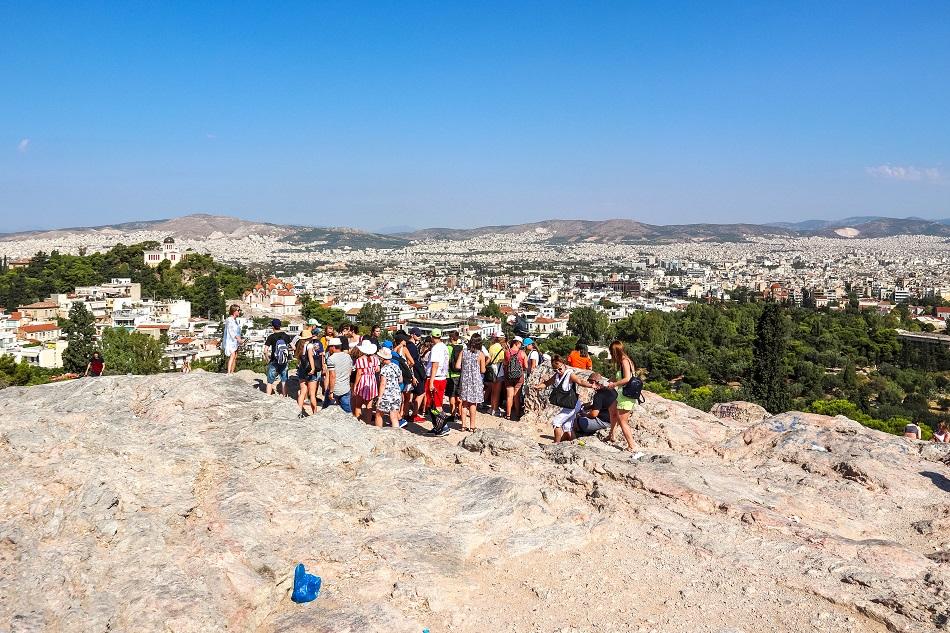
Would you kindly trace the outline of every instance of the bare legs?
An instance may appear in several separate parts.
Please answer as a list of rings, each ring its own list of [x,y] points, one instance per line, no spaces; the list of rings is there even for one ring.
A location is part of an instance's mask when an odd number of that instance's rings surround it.
[[[460,408],[460,418],[462,431],[470,430],[471,431],[475,431],[475,424],[477,409],[477,405],[473,403],[462,401]]]
[[[615,402],[610,409],[611,424],[608,436],[608,441],[614,441],[616,428],[619,424],[622,433],[627,443],[627,451],[634,451],[634,444],[630,427],[629,422],[631,411],[618,409]]]

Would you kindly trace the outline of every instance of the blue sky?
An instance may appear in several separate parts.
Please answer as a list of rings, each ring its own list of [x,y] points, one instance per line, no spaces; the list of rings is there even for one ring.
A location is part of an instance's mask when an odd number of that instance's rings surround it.
[[[0,2],[0,230],[106,223],[207,212],[280,222],[377,228],[389,226],[468,226],[559,218],[632,218],[651,223],[769,221],[865,215],[950,217],[950,2],[528,2],[82,3]]]

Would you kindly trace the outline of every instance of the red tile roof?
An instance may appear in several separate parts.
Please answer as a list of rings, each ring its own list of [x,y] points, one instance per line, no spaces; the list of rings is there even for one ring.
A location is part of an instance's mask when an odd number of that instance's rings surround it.
[[[49,302],[40,302],[36,302],[25,306],[20,306],[19,310],[28,309],[59,309],[59,303]]]
[[[22,333],[30,334],[42,332],[57,331],[60,329],[58,325],[54,324],[37,324],[33,325],[26,325],[19,328]]]

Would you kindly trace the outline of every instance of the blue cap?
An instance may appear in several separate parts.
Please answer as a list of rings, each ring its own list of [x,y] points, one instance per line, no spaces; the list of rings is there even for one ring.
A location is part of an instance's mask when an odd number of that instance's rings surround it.
[[[382,345],[384,348],[393,349],[394,346],[392,341],[390,340],[387,340],[383,341]]]
[[[529,338],[525,338],[523,342],[525,346],[531,345],[534,343],[533,339]]]
[[[282,325],[282,321],[279,319],[273,319],[271,322],[272,327],[276,328],[280,328]]]

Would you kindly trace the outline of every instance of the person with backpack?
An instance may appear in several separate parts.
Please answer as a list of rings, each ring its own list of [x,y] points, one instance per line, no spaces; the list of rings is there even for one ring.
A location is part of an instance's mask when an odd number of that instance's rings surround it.
[[[274,393],[276,383],[280,382],[282,395],[287,397],[288,385],[288,368],[292,354],[291,345],[292,340],[291,336],[282,330],[282,323],[280,319],[273,319],[271,323],[273,331],[268,337],[265,342],[264,354],[267,361],[267,382],[266,391],[268,395]]]
[[[461,419],[461,411],[462,401],[459,394],[461,375],[461,371],[458,366],[460,357],[465,346],[460,340],[460,336],[458,331],[454,330],[449,333],[449,341],[448,346],[449,356],[448,375],[446,387],[446,395],[449,399],[449,405],[450,421],[456,421]]]
[[[300,411],[298,417],[303,418],[307,416],[305,409],[305,403],[309,397],[311,414],[315,414],[317,410],[317,385],[320,379],[320,370],[322,363],[322,355],[316,348],[320,344],[314,337],[312,332],[309,328],[305,328],[299,337],[295,346],[294,355],[298,363],[297,371],[298,387],[298,395],[297,400]]]
[[[626,353],[622,341],[614,340],[609,347],[610,356],[616,368],[615,380],[609,383],[609,388],[617,389],[617,400],[610,406],[611,416],[611,423],[607,441],[614,441],[617,426],[619,426],[627,443],[628,451],[634,451],[634,445],[629,420],[631,413],[640,397],[640,393],[627,393],[631,390],[625,386],[634,381],[639,383],[640,379],[635,375],[635,367],[633,362]]]
[[[434,426],[443,414],[443,406],[449,370],[449,353],[447,345],[442,342],[442,331],[437,328],[431,331],[430,336],[432,345],[425,356],[427,380],[426,392],[427,396],[427,408],[433,422]],[[448,429],[447,423],[444,429]]]
[[[394,341],[389,341],[393,354],[393,362],[398,363],[402,378],[400,386],[403,396],[402,417],[407,420],[412,420],[412,403],[413,393],[415,386],[415,378],[412,358],[407,348],[408,336],[405,332],[400,330],[394,336]]]
[[[521,391],[524,384],[526,375],[527,359],[522,347],[523,341],[520,336],[515,336],[509,349],[505,356],[505,362],[506,408],[505,418],[509,420],[516,419],[512,416],[520,417],[520,409]]]
[[[488,348],[488,363],[485,373],[485,380],[487,387],[487,400],[489,404],[489,414],[501,417],[505,414],[499,405],[505,373],[504,368],[504,361],[508,349],[505,334],[498,334],[495,338],[495,342]]]

